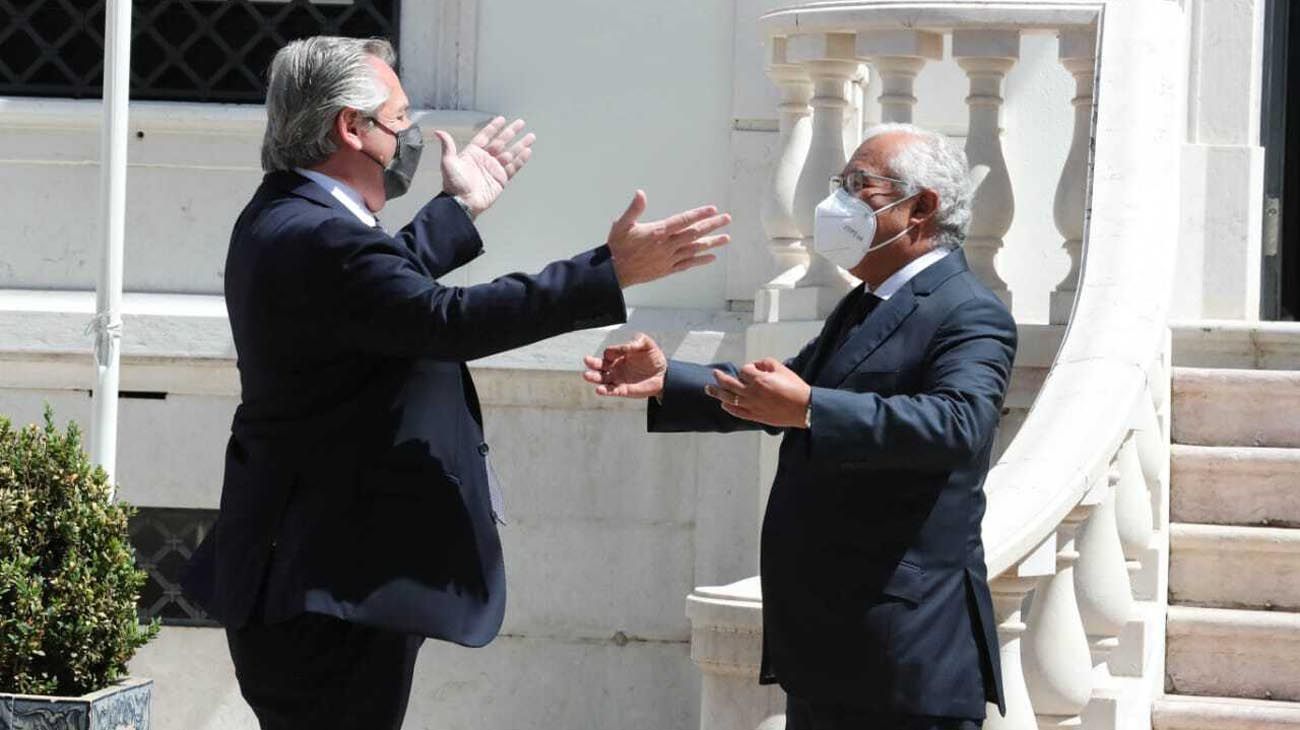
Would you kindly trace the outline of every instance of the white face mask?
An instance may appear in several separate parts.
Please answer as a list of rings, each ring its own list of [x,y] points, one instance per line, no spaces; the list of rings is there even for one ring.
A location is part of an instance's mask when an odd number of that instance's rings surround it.
[[[914,193],[875,210],[859,198],[838,187],[834,192],[818,205],[815,212],[814,237],[813,250],[841,268],[851,269],[861,262],[866,255],[898,241],[913,226],[909,226],[891,238],[875,246],[871,245],[877,230],[877,217],[879,213],[902,203],[918,194]]]

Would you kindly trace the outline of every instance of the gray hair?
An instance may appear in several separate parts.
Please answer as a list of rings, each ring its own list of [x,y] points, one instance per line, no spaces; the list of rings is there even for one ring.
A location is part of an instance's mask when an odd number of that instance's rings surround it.
[[[939,209],[935,219],[937,227],[936,244],[941,248],[958,249],[964,241],[971,219],[972,189],[966,154],[944,135],[911,124],[887,123],[872,126],[865,134],[864,141],[887,133],[901,133],[908,136],[890,162],[890,175],[906,182],[905,194],[913,195],[926,188],[935,191],[939,199]]]
[[[267,124],[261,152],[263,171],[269,172],[316,166],[325,160],[338,148],[330,133],[338,113],[347,107],[372,116],[388,98],[389,91],[367,59],[373,56],[392,66],[397,61],[391,44],[383,39],[360,39],[330,36],[317,36],[291,42],[277,52],[270,67],[266,101]]]

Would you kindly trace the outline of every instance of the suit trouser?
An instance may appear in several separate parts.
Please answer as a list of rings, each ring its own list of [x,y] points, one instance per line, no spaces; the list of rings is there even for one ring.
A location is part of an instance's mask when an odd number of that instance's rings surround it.
[[[983,720],[916,715],[896,715],[807,701],[793,696],[787,696],[786,730],[980,730]]]
[[[275,624],[253,623],[238,629],[227,629],[227,638],[241,692],[254,711],[262,730],[357,730],[399,730],[407,709],[414,666],[423,637],[354,624],[324,615],[306,614]]]

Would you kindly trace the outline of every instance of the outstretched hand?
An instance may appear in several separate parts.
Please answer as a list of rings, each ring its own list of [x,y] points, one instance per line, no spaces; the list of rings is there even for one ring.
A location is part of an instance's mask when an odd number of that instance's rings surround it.
[[[623,289],[713,262],[717,256],[705,253],[730,241],[730,235],[708,235],[732,222],[729,214],[718,214],[716,206],[706,206],[679,213],[661,220],[638,222],[647,205],[645,192],[638,190],[628,208],[612,225],[608,240],[618,281]]]
[[[597,395],[630,398],[648,398],[662,394],[667,364],[667,359],[657,344],[646,335],[640,334],[629,343],[605,348],[602,358],[588,356],[583,359],[587,369],[582,376],[587,382],[595,384]]]
[[[506,147],[526,125],[520,118],[507,125],[504,117],[496,117],[476,134],[465,148],[458,152],[455,142],[447,132],[440,130],[434,132],[442,147],[441,167],[444,192],[460,198],[470,210],[472,216],[476,216],[487,210],[499,196],[507,184],[530,159],[532,145],[537,137],[530,132],[510,147]]]

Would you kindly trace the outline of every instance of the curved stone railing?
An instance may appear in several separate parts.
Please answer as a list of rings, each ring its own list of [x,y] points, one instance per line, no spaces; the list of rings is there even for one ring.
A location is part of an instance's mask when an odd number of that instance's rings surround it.
[[[970,78],[967,153],[979,184],[966,251],[974,269],[1008,304],[1011,297],[993,262],[1014,215],[1013,188],[1001,150],[1001,80],[1018,59],[1021,34],[1054,33],[1059,37],[1060,61],[1076,80],[1074,137],[1057,190],[1054,216],[1073,268],[1051,295],[1050,323],[1038,332],[1063,333],[1059,349],[1023,423],[989,474],[983,535],[998,621],[1008,715],[991,712],[987,727],[1023,729],[1081,724],[1091,728],[1148,725],[1151,699],[1162,691],[1167,539],[1170,369],[1167,318],[1178,210],[1183,9],[1173,0],[1096,0],[1088,2],[883,1],[877,2],[820,2],[768,13],[761,22],[769,38],[769,76],[781,90],[779,154],[762,216],[779,273],[756,297],[756,319],[769,341],[771,328],[787,323],[800,332],[825,315],[851,283],[846,274],[808,251],[812,210],[861,132],[859,124],[912,120],[914,76],[926,63],[942,59],[947,34],[953,57]],[[702,729],[782,727],[780,692],[756,686],[761,640],[761,595],[756,577],[729,586],[698,589],[688,600],[694,658],[703,672]],[[863,119],[861,99],[879,88],[880,120]]]

